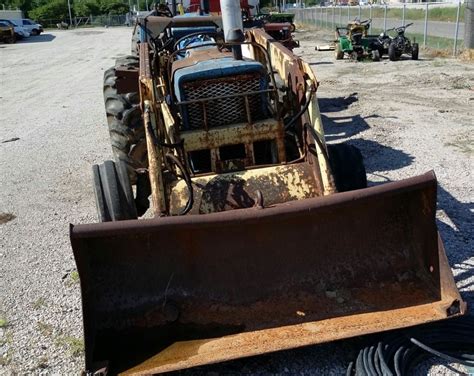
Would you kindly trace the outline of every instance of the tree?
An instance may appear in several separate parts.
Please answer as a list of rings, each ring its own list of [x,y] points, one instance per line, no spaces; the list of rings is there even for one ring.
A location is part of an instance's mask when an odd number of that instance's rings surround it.
[[[129,12],[129,5],[119,1],[116,1],[109,4],[107,13],[113,15],[121,15]]]
[[[46,4],[38,7],[32,10],[29,13],[31,17],[37,20],[53,20],[51,19],[57,20],[61,19],[62,20],[68,19],[68,5],[66,0],[52,0]]]
[[[90,0],[83,0],[81,1],[75,1],[74,4],[74,9],[76,16],[85,17],[92,15],[97,15],[101,14],[101,10],[99,5],[96,1]]]

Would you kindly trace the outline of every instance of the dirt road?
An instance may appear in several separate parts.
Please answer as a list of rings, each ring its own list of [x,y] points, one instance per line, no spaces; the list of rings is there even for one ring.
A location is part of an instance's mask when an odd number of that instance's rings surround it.
[[[30,41],[13,45],[0,45],[0,174],[0,322],[0,374],[25,373],[77,374],[82,366],[82,335],[79,285],[68,237],[68,224],[96,221],[89,167],[111,157],[103,107],[101,87],[103,71],[113,64],[115,58],[128,54],[130,29],[110,28],[49,33]],[[474,246],[473,205],[474,65],[443,59],[374,63],[335,62],[332,53],[314,52],[314,45],[327,37],[315,31],[298,32],[303,47],[295,51],[311,62],[320,82],[319,97],[328,139],[334,143],[348,139],[362,150],[371,184],[400,179],[434,169],[439,179],[439,200],[438,223],[457,282],[465,299],[474,305]],[[266,374],[339,375],[355,354],[357,339],[205,367],[184,373],[208,375]]]

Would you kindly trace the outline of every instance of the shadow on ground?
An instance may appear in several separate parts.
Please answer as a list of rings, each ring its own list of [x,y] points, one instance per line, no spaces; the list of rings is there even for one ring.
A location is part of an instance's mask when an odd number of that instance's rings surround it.
[[[27,38],[25,38],[17,42],[17,43],[21,44],[40,43],[45,42],[49,42],[53,41],[56,37],[54,35],[50,34],[41,34],[37,36],[31,36]]]

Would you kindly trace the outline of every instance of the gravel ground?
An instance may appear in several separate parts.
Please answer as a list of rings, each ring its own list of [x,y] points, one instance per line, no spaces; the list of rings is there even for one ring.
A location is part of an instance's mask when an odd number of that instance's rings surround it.
[[[0,312],[0,374],[28,373],[77,374],[82,367],[81,316],[79,285],[68,237],[68,224],[95,222],[95,209],[91,186],[90,165],[110,158],[101,89],[103,71],[113,64],[115,58],[128,54],[130,29],[112,28],[48,33],[14,45],[0,45],[0,173]],[[402,179],[434,169],[439,181],[438,224],[457,283],[465,300],[474,305],[474,278],[473,173],[474,65],[448,59],[422,59],[417,62],[410,61],[371,63],[335,62],[332,52],[314,52],[314,45],[329,37],[314,30],[307,30],[297,33],[303,47],[295,51],[312,64],[321,82],[319,99],[329,142],[348,140],[360,148],[365,158],[370,184]],[[335,343],[288,351],[181,372],[187,375],[256,374],[340,375],[357,351],[358,338]],[[432,361],[416,372],[435,374],[456,373]]]

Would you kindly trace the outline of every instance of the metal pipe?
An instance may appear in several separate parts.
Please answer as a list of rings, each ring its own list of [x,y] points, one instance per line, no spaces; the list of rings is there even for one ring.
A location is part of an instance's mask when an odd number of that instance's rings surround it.
[[[336,8],[332,7],[332,28],[336,27],[335,26],[335,9]]]
[[[384,9],[384,32],[385,32],[387,28],[386,24],[387,20],[387,4],[385,4]]]
[[[406,5],[405,0],[404,0],[402,12],[402,26],[405,26],[405,17]]]
[[[233,30],[243,30],[243,25],[241,13],[240,2],[235,0],[220,0],[221,9],[224,34],[225,41],[228,41],[229,37],[231,37],[229,33]]]
[[[453,56],[455,57],[457,53],[457,43],[459,28],[459,22],[460,12],[461,2],[462,1],[458,0],[458,4],[457,11],[455,28],[454,41],[453,52]]]
[[[172,13],[174,16],[177,15],[177,4],[176,0],[172,0],[172,10],[171,8]]]
[[[369,18],[372,19],[372,5],[370,2],[369,7]],[[369,26],[369,32],[371,32],[372,28],[372,21]]]
[[[423,46],[426,47],[427,36],[428,22],[428,8],[429,4],[427,1],[426,6],[425,14],[424,31],[424,35]]]
[[[465,49],[474,49],[474,0],[466,0],[465,5],[465,21],[464,44]]]
[[[68,8],[70,23],[71,28],[73,25],[72,14],[71,9],[70,0],[68,0]]]

